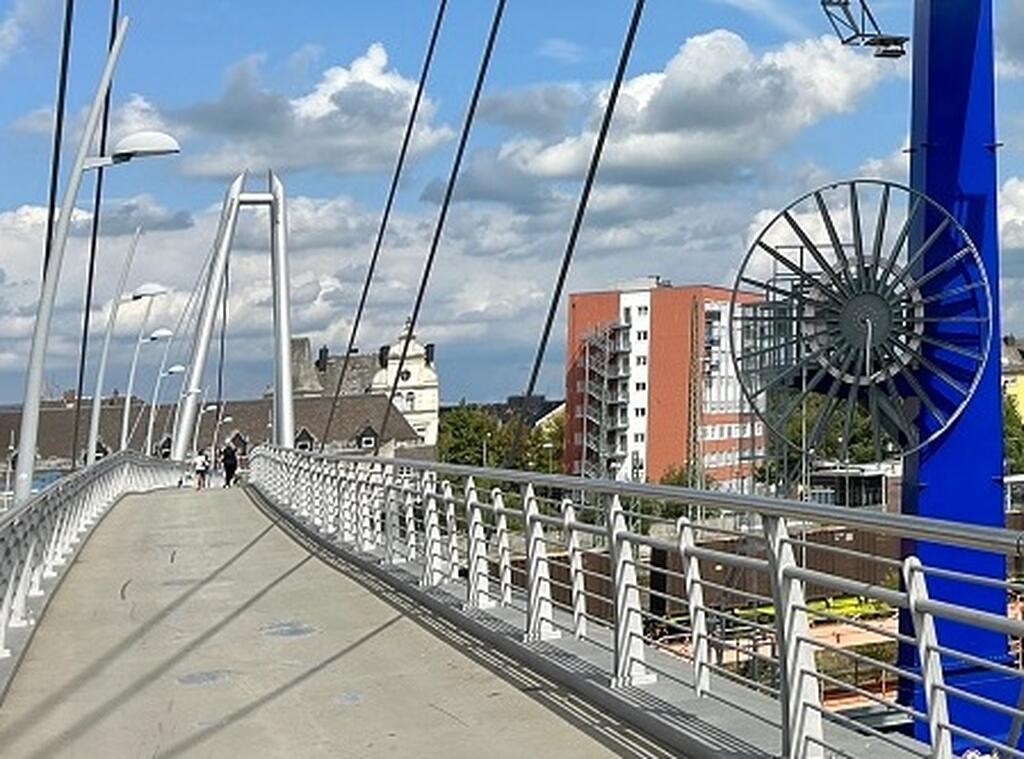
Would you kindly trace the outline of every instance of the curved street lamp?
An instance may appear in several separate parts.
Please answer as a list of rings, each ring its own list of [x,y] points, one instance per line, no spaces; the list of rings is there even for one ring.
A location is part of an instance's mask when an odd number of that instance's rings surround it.
[[[109,89],[115,65],[122,49],[129,21],[126,16],[121,22],[109,51],[85,125],[74,163],[68,179],[54,235],[52,251],[46,265],[32,338],[26,375],[20,430],[15,486],[15,502],[20,503],[29,498],[34,474],[45,360],[59,281],[74,207],[84,171],[88,168],[88,153],[96,135],[104,100]],[[157,132],[145,132],[120,141],[110,157],[110,164],[126,162],[136,157],[175,154],[181,149],[172,136]]]
[[[128,443],[130,424],[130,412],[134,383],[141,346],[146,343],[153,342],[170,337],[173,333],[166,328],[162,328],[147,336],[146,331],[149,318],[151,314],[154,299],[165,293],[167,289],[152,283],[146,283],[136,290],[136,294],[148,301],[140,329],[139,336],[134,347],[133,356],[129,371],[122,415],[120,450],[126,450]]]
[[[159,396],[162,380],[166,377],[182,374],[186,371],[186,367],[180,363],[165,369],[166,360],[172,343],[169,339],[164,352],[159,370],[154,383],[154,389],[149,411],[145,451],[146,455],[153,456],[153,437],[155,417],[155,410],[159,402]]]

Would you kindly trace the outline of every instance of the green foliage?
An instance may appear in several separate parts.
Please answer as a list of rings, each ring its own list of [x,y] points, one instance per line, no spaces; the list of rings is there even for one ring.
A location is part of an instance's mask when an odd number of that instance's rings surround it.
[[[1009,473],[1024,473],[1024,422],[1013,398],[1004,396],[1003,405],[1004,455]]]
[[[499,467],[556,473],[561,471],[564,431],[564,418],[560,417],[540,427],[530,427],[516,417],[504,423],[490,411],[464,403],[448,410],[441,416],[438,440],[438,457],[443,462],[478,466]],[[517,448],[514,460],[510,461],[512,449]]]
[[[660,480],[660,484],[694,488],[702,487],[708,490],[716,489],[716,484],[714,478],[705,472],[702,476],[695,466],[691,464],[674,466],[664,473]]]

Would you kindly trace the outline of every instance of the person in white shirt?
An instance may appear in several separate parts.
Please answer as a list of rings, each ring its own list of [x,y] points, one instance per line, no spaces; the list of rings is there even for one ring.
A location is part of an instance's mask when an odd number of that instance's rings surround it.
[[[196,455],[193,461],[196,478],[196,487],[198,491],[206,487],[209,468],[209,461],[206,455],[205,451],[199,451]]]

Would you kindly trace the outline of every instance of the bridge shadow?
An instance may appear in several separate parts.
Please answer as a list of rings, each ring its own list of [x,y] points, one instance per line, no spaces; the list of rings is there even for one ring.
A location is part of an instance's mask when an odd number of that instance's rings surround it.
[[[431,634],[495,675],[509,683],[533,700],[621,757],[678,757],[680,752],[665,747],[627,723],[533,670],[422,605],[419,601],[363,569],[338,549],[310,534],[303,524],[289,515],[276,514],[257,494],[250,491],[252,501],[268,518],[276,519],[281,530],[313,556],[367,589],[378,598]],[[771,753],[740,739],[639,688],[627,688],[618,692],[621,696],[649,713],[661,716],[678,728],[692,731],[721,757],[770,757]],[[531,646],[562,669],[594,682],[607,683],[607,671],[551,644],[538,643]],[[522,629],[488,614],[477,614],[473,619],[501,635],[520,639]],[[456,607],[458,600],[445,593],[442,601]],[[417,581],[410,575],[407,579],[413,584]]]
[[[234,554],[166,606],[144,622],[130,634],[120,639],[84,669],[66,682],[54,688],[52,694],[43,699],[0,731],[0,745],[11,743],[38,724],[53,708],[66,701],[115,662],[135,644],[248,553],[266,536],[276,528],[278,519],[271,519],[271,523],[261,530]],[[304,560],[262,590],[241,608],[229,616],[233,618],[301,566]],[[227,622],[222,622],[214,627],[219,630]],[[89,715],[96,715],[99,710],[93,710]],[[202,639],[206,639],[210,636],[205,632]]]
[[[202,633],[194,638],[160,663],[135,679],[127,686],[92,709],[72,724],[62,729],[59,734],[30,755],[36,759],[46,759],[52,756],[58,749],[80,737],[128,701],[139,692],[154,682],[252,607],[274,589],[298,571],[311,560],[312,556],[306,556],[280,574]]]

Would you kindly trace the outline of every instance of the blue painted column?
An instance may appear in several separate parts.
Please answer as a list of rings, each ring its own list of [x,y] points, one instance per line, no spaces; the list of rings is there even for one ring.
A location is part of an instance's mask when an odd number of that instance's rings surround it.
[[[1002,490],[1003,454],[1000,367],[999,272],[997,229],[997,178],[995,132],[992,0],[916,0],[913,36],[913,104],[911,134],[911,184],[954,214],[978,247],[990,281],[993,315],[988,361],[978,387],[963,414],[935,443],[907,459],[904,472],[903,513],[1002,527],[1005,523]],[[925,566],[950,568],[1005,580],[1005,561],[1002,556],[947,547],[921,541],[907,541],[903,552],[917,554]],[[939,643],[994,661],[1008,662],[1007,637],[936,619]],[[1004,590],[927,576],[929,595],[1003,615],[1007,610]],[[943,657],[945,682],[1006,702],[1016,702],[1015,682],[991,675],[983,669]],[[952,722],[1005,741],[1009,720],[995,712],[952,697],[949,703]],[[925,709],[920,685],[906,680],[901,687],[901,701]],[[931,250],[927,268],[955,252],[951,239]],[[930,393],[948,393],[950,388],[934,377],[924,381]],[[901,665],[916,666],[916,657],[909,646],[900,649]],[[913,236],[919,242],[936,221],[925,217]],[[929,306],[930,316],[941,316],[951,305],[942,301]],[[947,336],[956,326],[933,324],[928,327]],[[914,733],[926,739],[928,726],[917,722]],[[971,744],[954,736],[954,747],[961,750]],[[952,282],[933,282],[935,295]],[[903,631],[911,630],[905,614],[899,623]]]

